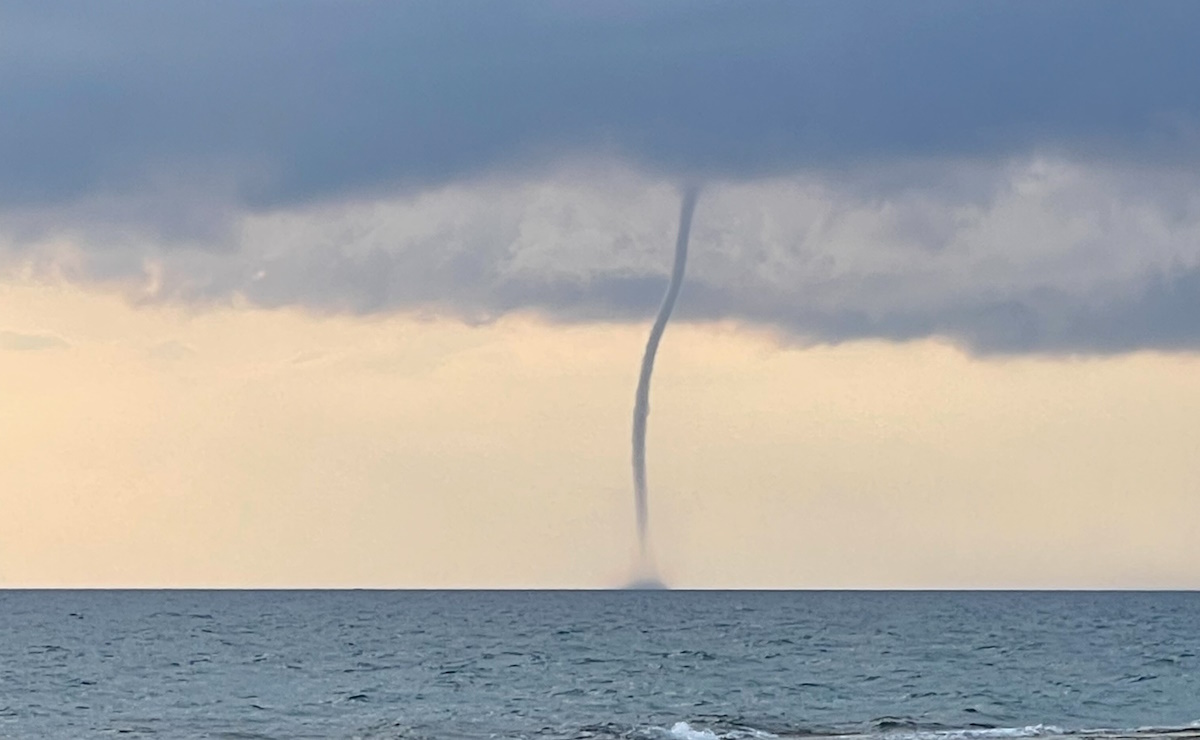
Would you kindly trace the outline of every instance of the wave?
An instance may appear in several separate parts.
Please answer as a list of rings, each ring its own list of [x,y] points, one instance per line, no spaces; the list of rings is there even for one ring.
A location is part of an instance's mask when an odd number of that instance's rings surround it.
[[[1083,740],[1200,740],[1200,720],[1186,725],[1161,727],[1069,729],[1050,724],[1040,724],[1017,727],[977,727],[955,728],[924,725],[904,719],[887,717],[874,720],[865,728],[852,730],[780,729],[765,730],[739,724],[733,725],[716,724],[709,726],[681,721],[674,723],[670,728],[654,727],[649,734],[659,740],[742,740],[778,738],[785,740],[1009,740],[1023,738],[1076,738]]]
[[[748,727],[740,727],[729,729],[725,729],[719,732],[705,728],[694,728],[687,722],[680,721],[674,724],[670,729],[663,731],[673,740],[747,740],[753,738],[761,738],[765,739],[780,738],[777,734]]]

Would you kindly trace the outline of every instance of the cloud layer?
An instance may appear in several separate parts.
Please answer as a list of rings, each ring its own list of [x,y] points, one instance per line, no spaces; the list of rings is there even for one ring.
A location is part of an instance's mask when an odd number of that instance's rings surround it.
[[[118,286],[139,301],[230,302],[359,313],[411,310],[485,321],[519,309],[562,321],[645,319],[661,296],[680,181],[703,180],[706,190],[696,217],[692,271],[678,310],[684,320],[732,319],[769,327],[801,343],[942,335],[980,352],[1109,352],[1200,347],[1200,103],[1193,39],[1200,36],[1200,5],[1191,2],[994,4],[845,2],[480,4],[449,0],[435,4],[221,3],[125,4],[100,11],[88,4],[9,3],[0,14],[0,265],[7,272]]]
[[[797,342],[832,342],[873,337],[902,340],[934,335],[948,337],[978,352],[1115,352],[1141,348],[1190,349],[1200,346],[1200,176],[1165,176],[1161,170],[1083,165],[1060,159],[1034,158],[991,165],[956,163],[904,176],[904,188],[887,184],[892,175],[846,181],[807,175],[709,187],[696,214],[689,280],[677,309],[684,320],[734,319],[774,328]],[[533,311],[558,321],[640,320],[653,313],[666,279],[676,189],[630,169],[588,168],[537,181],[479,180],[406,196],[240,215],[221,245],[168,245],[132,232],[99,248],[78,234],[23,245],[18,263],[27,273],[118,286],[137,301],[298,306],[322,312],[428,312],[482,323],[512,311]]]
[[[570,152],[610,152],[652,172],[723,179],[749,177],[895,157],[1007,155],[1049,148],[1066,153],[1178,159],[1184,142],[1194,165],[1200,109],[1193,40],[1200,34],[1200,7],[1190,2],[1073,2],[1002,4],[926,0],[901,6],[863,2],[616,2],[482,4],[460,0],[425,3],[216,2],[128,3],[112,7],[27,1],[6,4],[0,15],[0,204],[64,203],[97,192],[153,191],[168,183],[205,183],[248,206],[261,207],[396,188],[425,188],[484,173],[535,168]]]

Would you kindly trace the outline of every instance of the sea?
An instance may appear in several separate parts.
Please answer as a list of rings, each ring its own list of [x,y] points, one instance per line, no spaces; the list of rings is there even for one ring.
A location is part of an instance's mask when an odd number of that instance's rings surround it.
[[[329,591],[50,591],[0,591],[0,738],[487,738],[689,740],[773,738],[878,738],[890,740],[980,740],[1034,737],[1200,739],[1200,593],[1169,592]]]

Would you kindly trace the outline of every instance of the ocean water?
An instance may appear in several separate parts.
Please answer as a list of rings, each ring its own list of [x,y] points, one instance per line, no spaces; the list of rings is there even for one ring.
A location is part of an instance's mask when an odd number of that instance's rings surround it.
[[[913,740],[965,740],[1033,736],[1200,737],[1200,593],[839,592],[724,592],[0,591],[0,736],[19,738],[149,737],[302,738],[624,738],[660,740],[848,735]]]

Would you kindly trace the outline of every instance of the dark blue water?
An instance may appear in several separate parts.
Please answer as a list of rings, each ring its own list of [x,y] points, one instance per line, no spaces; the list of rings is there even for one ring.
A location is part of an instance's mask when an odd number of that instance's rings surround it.
[[[0,737],[69,738],[101,736],[317,738],[548,738],[618,737],[679,740],[838,733],[921,739],[1104,734],[1200,737],[1200,593],[620,592],[0,592]]]

